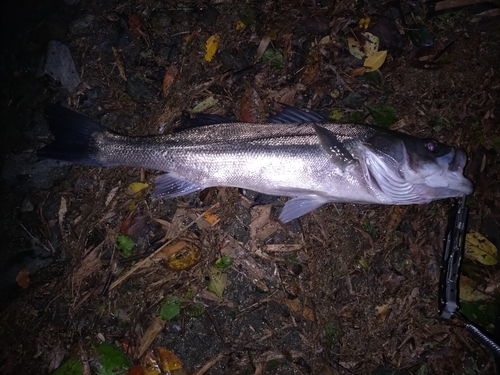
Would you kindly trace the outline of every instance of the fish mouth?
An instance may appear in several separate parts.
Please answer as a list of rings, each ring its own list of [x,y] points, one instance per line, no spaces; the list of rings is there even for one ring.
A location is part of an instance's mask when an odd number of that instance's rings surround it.
[[[474,190],[474,186],[472,182],[463,175],[463,171],[467,162],[467,154],[461,149],[452,148],[449,153],[436,159],[437,163],[441,166],[443,172],[443,176],[447,182],[448,187],[441,187],[445,190],[449,190],[449,194],[455,191],[464,195],[470,195]]]

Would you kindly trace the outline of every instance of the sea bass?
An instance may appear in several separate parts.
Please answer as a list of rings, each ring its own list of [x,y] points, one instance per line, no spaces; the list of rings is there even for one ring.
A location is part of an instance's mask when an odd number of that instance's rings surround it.
[[[374,126],[332,123],[317,113],[301,111],[292,107],[285,107],[283,111],[270,117],[266,123],[246,123],[232,121],[218,115],[199,115],[191,121],[187,129],[167,135],[131,137],[116,133],[82,115],[61,106],[50,106],[47,111],[47,120],[56,140],[36,152],[39,156],[82,164],[107,167],[116,166],[142,167],[167,172],[157,178],[153,198],[174,198],[209,187],[220,186],[244,188],[270,195],[293,197],[285,205],[279,218],[283,223],[297,218],[329,202],[400,205],[421,204],[444,198],[464,196],[473,192],[473,183],[462,174],[467,158],[465,152],[430,139],[424,139]]]

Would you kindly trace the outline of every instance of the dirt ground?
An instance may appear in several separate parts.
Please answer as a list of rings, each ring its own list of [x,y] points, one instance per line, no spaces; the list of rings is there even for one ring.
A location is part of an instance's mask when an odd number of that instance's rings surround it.
[[[431,3],[419,1],[171,1],[137,0],[30,1],[2,3],[1,41],[2,117],[0,139],[3,169],[0,235],[1,245],[0,373],[7,374],[48,374],[71,358],[80,366],[78,371],[59,373],[123,373],[147,360],[150,349],[166,348],[180,359],[183,369],[173,369],[172,374],[495,374],[498,368],[492,354],[472,339],[458,320],[440,320],[437,306],[440,263],[452,199],[419,206],[327,205],[285,225],[276,219],[287,198],[273,200],[234,188],[213,188],[172,200],[151,200],[156,171],[120,167],[106,168],[44,163],[32,153],[51,139],[42,111],[48,103],[61,102],[119,132],[131,135],[168,133],[185,117],[198,111],[257,122],[280,109],[282,103],[316,111],[337,121],[376,124],[463,148],[470,155],[466,175],[475,182],[475,192],[468,200],[470,212],[469,228],[500,245],[500,133],[497,122],[500,117],[500,27],[497,4],[486,2],[458,7],[454,1]],[[500,269],[498,264],[485,265],[466,257],[463,267],[463,313],[494,335],[500,333],[499,304]],[[72,93],[46,77],[36,78],[39,62],[51,39],[68,45],[82,83]],[[349,38],[364,40],[364,31],[380,37],[379,51],[388,51],[384,64],[374,73],[363,72],[363,61],[349,53]],[[126,354],[126,365],[112,372],[96,348],[106,343]],[[219,40],[215,55],[208,62],[206,41],[216,34]],[[228,267],[217,267],[221,259],[233,261]]]

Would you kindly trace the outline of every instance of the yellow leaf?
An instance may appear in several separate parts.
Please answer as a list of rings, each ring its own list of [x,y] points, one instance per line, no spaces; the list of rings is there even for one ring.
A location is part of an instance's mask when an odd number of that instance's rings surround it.
[[[372,72],[380,68],[385,61],[387,56],[387,52],[386,50],[384,51],[380,51],[376,52],[372,55],[367,58],[364,63],[364,66],[368,68],[366,72]]]
[[[157,347],[158,357],[161,367],[165,374],[175,370],[182,369],[182,364],[178,356],[172,352],[162,347]]]
[[[485,265],[494,265],[498,263],[498,251],[495,245],[492,243],[482,235],[474,230],[470,230],[466,235],[465,244],[465,254],[468,258],[473,259]]]
[[[209,63],[212,59],[217,50],[220,39],[220,37],[218,34],[214,34],[207,39],[206,44],[206,49],[205,60]]]
[[[208,210],[203,214],[203,217],[208,223],[213,225],[213,224],[219,220],[219,217],[211,212],[212,211]]]
[[[201,257],[200,249],[197,246],[190,242],[185,242],[185,247],[178,252],[169,259],[167,263],[168,268],[178,271],[184,270],[189,268],[198,263]]]
[[[271,29],[268,34],[269,37],[271,41],[273,41],[277,39],[277,29]]]
[[[134,195],[147,188],[149,185],[146,183],[136,182],[134,182],[130,184],[127,189],[127,194],[132,195]]]
[[[473,302],[475,301],[484,300],[488,299],[488,296],[477,289],[474,281],[469,278],[465,276],[461,275],[460,278],[460,283],[459,287],[460,295],[460,300],[465,301]]]
[[[362,59],[366,58],[372,55],[378,51],[379,43],[379,38],[376,36],[368,32],[363,32],[365,33],[361,33],[359,38],[352,36],[347,37],[348,45],[349,50],[351,54],[357,58]]]
[[[241,20],[237,22],[236,26],[236,30],[238,30],[242,29],[246,26]]]
[[[206,111],[208,109],[218,104],[218,99],[216,99],[212,96],[210,96],[195,106],[191,111],[193,113],[202,113]]]
[[[367,29],[371,21],[370,18],[366,17],[368,18],[361,18],[359,22],[359,28],[363,29]]]

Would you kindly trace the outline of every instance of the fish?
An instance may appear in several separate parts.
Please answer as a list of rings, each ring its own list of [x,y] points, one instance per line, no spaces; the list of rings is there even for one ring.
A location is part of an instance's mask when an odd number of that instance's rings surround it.
[[[210,187],[222,186],[246,189],[269,195],[290,197],[282,209],[279,220],[286,223],[331,202],[362,204],[404,205],[428,203],[435,200],[470,195],[474,189],[473,183],[463,175],[467,157],[465,151],[439,142],[435,139],[414,137],[408,134],[370,125],[333,123],[316,112],[285,106],[282,111],[269,117],[265,123],[244,123],[213,114],[199,114],[180,131],[165,135],[127,136],[113,131],[85,116],[63,106],[51,105],[46,109],[46,117],[55,140],[36,152],[37,156],[99,167],[127,166],[146,168],[166,172],[156,178],[153,199],[168,199],[178,197]]]

